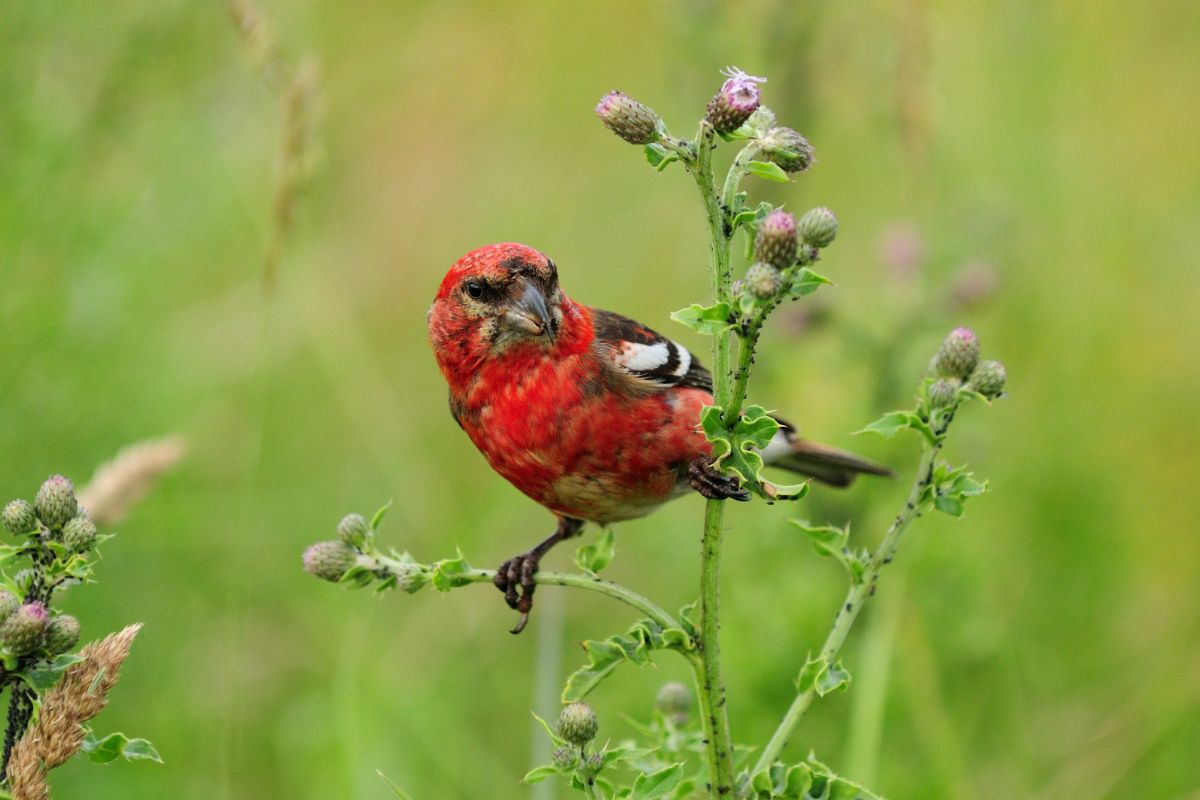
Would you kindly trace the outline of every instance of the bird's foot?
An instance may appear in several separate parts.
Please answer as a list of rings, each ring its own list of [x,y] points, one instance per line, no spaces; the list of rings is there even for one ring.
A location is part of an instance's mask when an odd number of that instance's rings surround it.
[[[501,564],[493,579],[494,585],[503,592],[508,606],[521,613],[517,624],[510,632],[517,635],[525,628],[533,603],[533,595],[536,588],[534,577],[538,569],[541,554],[531,551],[512,558]]]
[[[712,467],[707,458],[699,458],[689,463],[688,476],[690,486],[705,498],[712,499],[729,499],[747,502],[750,498],[750,494],[736,477],[723,475]]]

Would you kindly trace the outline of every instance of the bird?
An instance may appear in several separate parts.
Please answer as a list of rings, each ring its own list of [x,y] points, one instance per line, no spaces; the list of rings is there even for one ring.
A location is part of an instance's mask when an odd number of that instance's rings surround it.
[[[749,494],[737,478],[714,469],[712,448],[698,426],[702,408],[714,404],[712,375],[686,347],[629,318],[574,301],[561,290],[556,262],[530,246],[506,241],[481,247],[459,258],[445,274],[428,315],[428,333],[436,362],[448,384],[450,413],[495,471],[558,518],[554,532],[535,547],[503,562],[493,578],[509,606],[521,615],[513,633],[520,633],[530,616],[540,559],[556,544],[580,534],[586,521],[603,526],[644,516],[668,501],[694,491],[709,499],[749,500]],[[765,462],[836,487],[849,486],[858,474],[891,475],[890,470],[850,453],[800,438],[794,426],[778,418],[780,429],[761,452]]]

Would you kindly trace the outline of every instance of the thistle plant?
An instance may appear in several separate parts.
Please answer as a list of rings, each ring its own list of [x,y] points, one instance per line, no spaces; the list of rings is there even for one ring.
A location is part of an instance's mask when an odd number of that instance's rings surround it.
[[[32,502],[18,498],[6,504],[2,513],[3,526],[17,542],[0,544],[0,687],[9,690],[0,776],[11,797],[21,800],[49,797],[45,773],[82,751],[101,764],[117,759],[161,761],[150,742],[115,733],[97,737],[86,724],[100,712],[139,627],[133,626],[75,652],[81,637],[81,622],[55,607],[60,592],[92,580],[100,543],[111,537],[99,533],[89,512],[79,504],[72,482],[59,474],[44,481]]]
[[[624,632],[584,642],[588,661],[565,679],[562,716],[555,725],[543,724],[555,745],[553,760],[528,772],[529,783],[557,776],[589,798],[875,798],[881,796],[838,774],[812,755],[796,761],[783,751],[809,707],[820,698],[847,688],[852,677],[840,654],[847,637],[913,522],[932,511],[962,517],[966,502],[987,489],[971,471],[941,459],[953,421],[971,401],[987,405],[1003,393],[1006,374],[1000,362],[982,360],[978,338],[968,328],[957,328],[947,336],[918,385],[912,408],[888,412],[859,431],[891,438],[908,430],[921,448],[908,496],[873,551],[861,547],[846,528],[800,518],[791,521],[821,555],[843,566],[849,585],[823,643],[795,656],[795,696],[768,741],[754,746],[736,746],[730,730],[720,645],[720,581],[725,499],[707,499],[703,522],[697,597],[674,612],[637,591],[599,576],[613,558],[613,533],[608,529],[576,552],[574,572],[536,571],[533,583],[599,592],[632,607],[639,615]],[[801,133],[777,123],[776,115],[760,102],[764,80],[730,68],[691,138],[678,137],[650,107],[618,91],[605,95],[595,109],[600,120],[623,141],[640,146],[648,163],[660,173],[677,163],[696,185],[707,232],[711,298],[671,314],[673,320],[712,338],[712,401],[695,420],[712,446],[711,467],[764,501],[801,500],[809,483],[779,485],[765,478],[763,452],[781,427],[764,407],[746,402],[758,343],[773,313],[784,304],[805,299],[832,282],[816,269],[838,237],[838,218],[829,208],[817,207],[798,215],[767,202],[752,203],[742,185],[750,177],[786,183],[815,164],[814,149]],[[349,586],[417,592],[429,585],[441,591],[494,582],[496,571],[472,567],[462,555],[426,563],[407,553],[380,547],[379,530],[386,507],[369,522],[353,514],[339,524],[337,538],[311,546],[302,557],[305,569],[317,577]],[[695,691],[674,683],[660,689],[649,722],[636,724],[630,740],[602,740],[597,733],[608,729],[583,700],[624,664],[646,665],[662,651],[673,651],[691,667]],[[714,153],[724,143],[738,148],[721,183],[714,179]],[[735,276],[734,242],[744,239],[746,268]]]

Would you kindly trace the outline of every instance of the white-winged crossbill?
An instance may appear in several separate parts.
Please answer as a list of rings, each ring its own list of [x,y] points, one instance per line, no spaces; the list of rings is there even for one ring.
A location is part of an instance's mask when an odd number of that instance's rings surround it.
[[[628,318],[574,302],[561,291],[555,262],[536,250],[514,242],[486,246],[465,255],[445,275],[429,315],[429,336],[439,366],[449,384],[450,409],[455,419],[497,472],[560,519],[556,532],[535,548],[502,564],[495,579],[511,607],[522,612],[521,629],[531,606],[539,559],[557,542],[579,534],[585,520],[603,525],[642,516],[692,488],[708,498],[749,499],[737,480],[711,469],[712,449],[698,425],[701,409],[713,402],[711,375],[685,347]],[[761,451],[765,461],[836,486],[847,486],[858,473],[890,474],[887,470],[848,453],[799,439],[792,426],[782,422],[777,438]]]

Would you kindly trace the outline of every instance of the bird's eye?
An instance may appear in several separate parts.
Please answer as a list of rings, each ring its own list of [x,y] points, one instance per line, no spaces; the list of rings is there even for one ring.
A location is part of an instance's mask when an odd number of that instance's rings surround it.
[[[480,298],[483,293],[483,287],[481,283],[474,280],[470,280],[465,283],[465,288],[467,293],[471,298],[476,299]]]

